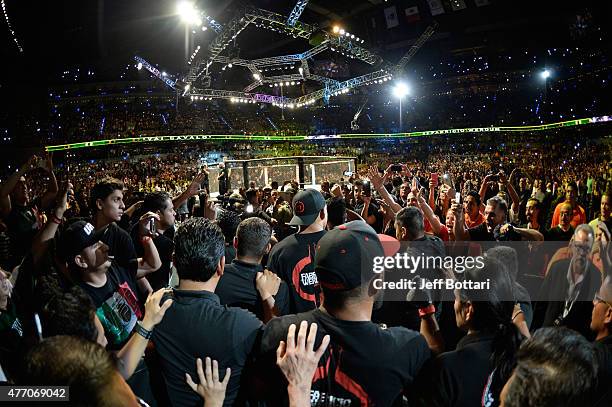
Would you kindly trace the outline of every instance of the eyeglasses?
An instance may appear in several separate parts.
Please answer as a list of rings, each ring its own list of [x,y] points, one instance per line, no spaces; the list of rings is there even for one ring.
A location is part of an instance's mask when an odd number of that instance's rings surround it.
[[[607,305],[608,307],[612,307],[612,304],[603,299],[597,294],[595,294],[594,299],[594,303],[603,303]]]

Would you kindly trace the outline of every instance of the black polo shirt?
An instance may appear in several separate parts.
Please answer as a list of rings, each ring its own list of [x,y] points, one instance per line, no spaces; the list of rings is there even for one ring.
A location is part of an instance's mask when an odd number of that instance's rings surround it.
[[[324,335],[329,334],[331,338],[330,344],[320,361],[312,381],[311,406],[320,406],[334,405],[343,406],[390,406],[411,383],[425,362],[430,356],[430,351],[424,338],[417,332],[401,327],[395,327],[384,329],[370,321],[349,321],[339,320],[319,309],[304,313],[272,319],[267,325],[261,343],[262,363],[268,367],[259,369],[262,374],[281,375],[271,383],[285,383],[279,370],[275,366],[275,353],[280,341],[286,339],[288,329],[291,324],[300,325],[301,321],[316,322],[318,326],[315,348],[318,347]],[[286,394],[286,385],[275,385],[276,394],[267,394],[270,399],[278,400]]]
[[[488,231],[486,222],[484,222],[476,227],[470,228],[467,230],[469,234],[471,241],[495,241],[494,234]]]
[[[173,406],[201,407],[203,401],[185,382],[185,373],[189,373],[196,381],[196,358],[210,357],[219,362],[220,377],[224,376],[227,367],[231,367],[231,377],[227,388],[224,406],[232,406],[239,394],[241,373],[249,355],[254,347],[261,331],[262,323],[251,313],[242,309],[222,306],[217,295],[208,291],[173,290],[172,296],[174,303],[168,310],[163,319],[155,328],[152,339],[159,355],[169,398]]]
[[[263,320],[263,311],[262,302],[256,287],[255,281],[258,272],[263,272],[263,267],[259,264],[247,263],[237,259],[234,259],[231,264],[227,264],[224,269],[224,272],[215,290],[215,294],[219,296],[221,304],[236,307],[244,308],[256,315],[259,319]],[[286,283],[281,281],[279,290],[274,297],[275,301],[275,305],[281,315],[286,315],[289,311],[289,306],[288,289]]]
[[[493,352],[493,335],[485,334],[471,334],[463,337],[457,345],[456,350],[443,353],[429,362],[418,378],[413,395],[421,402],[414,405],[425,405],[429,407],[440,406],[448,407],[453,406],[480,406],[483,394],[488,378],[494,367],[490,360]]]
[[[287,237],[273,247],[270,253],[267,268],[277,274],[288,285],[290,294],[290,307],[291,313],[297,313],[315,309],[319,303],[317,291],[318,280],[314,270],[314,261],[317,243],[326,232],[325,230],[313,233],[297,233]]]

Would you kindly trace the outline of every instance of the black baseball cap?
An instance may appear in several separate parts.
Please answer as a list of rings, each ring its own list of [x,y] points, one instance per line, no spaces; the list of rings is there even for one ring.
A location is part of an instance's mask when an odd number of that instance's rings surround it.
[[[84,249],[100,241],[106,229],[96,231],[92,224],[83,220],[73,222],[73,223],[66,227],[60,236],[59,247],[59,253],[66,261],[70,262],[74,261],[74,257]]]
[[[322,287],[332,290],[343,291],[359,287],[364,283],[371,280],[375,275],[373,267],[375,257],[396,255],[400,248],[400,242],[390,236],[377,234],[374,229],[362,220],[355,220],[339,226],[329,231],[319,240],[315,257],[315,272]]]
[[[308,226],[314,223],[322,209],[326,206],[326,202],[322,194],[318,191],[314,189],[307,189],[298,192],[293,199],[292,203],[293,213],[294,215],[288,225],[303,225]]]

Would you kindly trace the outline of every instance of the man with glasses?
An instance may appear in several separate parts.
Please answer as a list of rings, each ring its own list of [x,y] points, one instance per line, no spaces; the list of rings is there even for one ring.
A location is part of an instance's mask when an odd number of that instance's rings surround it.
[[[587,223],[578,226],[570,243],[571,258],[557,261],[551,267],[544,280],[538,298],[539,302],[536,308],[536,320],[543,320],[542,326],[565,326],[581,333],[586,337],[592,340],[593,336],[589,328],[590,318],[593,308],[592,299],[601,286],[601,274],[589,259],[589,254],[593,246],[594,240],[593,230]]]

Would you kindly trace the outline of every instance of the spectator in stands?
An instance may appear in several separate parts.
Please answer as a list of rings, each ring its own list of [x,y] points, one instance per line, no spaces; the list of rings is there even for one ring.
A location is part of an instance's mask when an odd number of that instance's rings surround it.
[[[224,209],[217,210],[217,215],[215,222],[221,229],[225,239],[225,257],[228,264],[232,262],[236,255],[236,250],[234,247],[233,242],[236,235],[237,229],[241,221],[239,214],[233,211]]]
[[[10,269],[19,264],[30,249],[34,237],[42,225],[42,213],[52,205],[58,192],[58,186],[54,172],[51,155],[47,154],[46,158],[42,161],[38,156],[33,156],[5,181],[0,188],[0,216],[5,219],[10,245],[10,257],[7,265]],[[31,200],[28,184],[25,175],[40,167],[46,172],[49,178],[47,189],[44,194]],[[51,219],[55,222],[61,222],[61,219]]]
[[[571,205],[571,210],[570,225],[574,228],[581,224],[587,223],[586,213],[584,209],[578,204],[577,200],[578,188],[575,182],[571,182],[566,186],[565,197],[565,201],[557,205],[554,210],[551,223],[551,228],[553,228],[560,223],[560,212],[563,205],[567,204]]]
[[[262,219],[254,217],[243,220],[238,227],[233,243],[236,250],[236,257],[230,264],[226,264],[221,278],[215,290],[222,305],[240,307],[249,310],[261,320],[267,322],[262,303],[267,299],[262,297],[262,292],[258,291],[257,280],[264,276],[270,279],[279,279],[279,285],[277,291],[269,292],[274,303],[275,316],[284,315],[289,312],[289,295],[287,284],[277,276],[267,270],[265,272],[261,263],[264,256],[270,251],[271,245],[272,231],[270,225]]]
[[[536,230],[541,233],[546,237],[545,232],[545,227],[541,218],[542,212],[542,204],[538,199],[534,198],[528,198],[525,208],[525,216],[527,223],[522,225],[521,224],[521,228],[531,229]]]
[[[328,218],[326,203],[321,193],[313,189],[307,189],[297,193],[293,199],[292,206],[294,215],[289,224],[299,226],[301,231],[287,237],[274,246],[270,254],[267,267],[287,283],[290,293],[290,313],[297,313],[315,309],[319,304],[319,299],[316,290],[318,283],[317,277],[314,271],[314,261],[318,241],[325,235]]]
[[[600,211],[598,217],[592,220],[589,224],[595,232],[596,237],[598,235],[599,231],[598,223],[601,221],[607,224],[608,230],[612,230],[612,216],[611,218],[612,210],[612,191],[606,191],[601,197],[600,207]]]
[[[525,341],[519,350],[517,356],[517,366],[502,390],[501,397],[501,407],[554,407],[558,406],[571,407],[580,407],[589,405],[595,390],[597,382],[597,359],[592,345],[582,336],[568,329],[560,328],[546,328],[536,331],[532,338]]]
[[[465,223],[468,229],[473,228],[478,226],[486,221],[484,214],[480,211],[481,205],[481,199],[479,194],[475,191],[469,191],[465,198],[464,205],[465,214],[464,219],[465,219]]]
[[[594,243],[593,229],[589,225],[581,224],[576,230],[570,244],[572,255],[571,259],[563,259],[554,263],[547,274],[541,287],[539,297],[540,301],[537,306],[536,311],[543,315],[543,321],[542,326],[564,326],[575,330],[587,337],[592,337],[589,327],[590,318],[593,308],[592,300],[601,286],[601,274],[588,258]]]
[[[346,223],[347,217],[347,210],[345,200],[341,197],[334,197],[327,200],[328,221],[327,225],[327,229],[330,230],[339,225]]]
[[[565,203],[560,204],[559,216],[559,220],[558,224],[550,229],[546,233],[546,240],[555,241],[570,241],[574,235],[575,229],[572,225],[571,222],[572,207],[570,203],[565,202]]]
[[[319,347],[325,334],[331,337],[328,350],[320,361],[312,382],[311,404],[317,404],[333,398],[339,403],[349,405],[391,405],[410,384],[430,354],[426,339],[418,333],[401,327],[384,329],[370,321],[376,293],[371,284],[375,276],[372,271],[373,256],[394,255],[386,251],[374,230],[362,221],[353,221],[332,230],[320,239],[316,260],[315,269],[323,291],[323,302],[320,308],[303,313],[274,319],[267,324],[262,341],[262,352],[271,363],[280,342],[287,338],[289,329],[295,332],[295,325],[316,323],[318,328],[314,347]],[[269,378],[273,384],[279,379]],[[276,401],[281,396],[277,394],[273,396]]]
[[[96,233],[101,232],[100,239],[105,245],[108,251],[108,255],[113,256],[117,264],[140,278],[159,269],[162,265],[157,249],[152,239],[157,234],[150,232],[150,218],[160,220],[159,215],[147,212],[139,219],[138,226],[144,251],[143,258],[138,258],[130,235],[117,225],[124,213],[125,207],[123,200],[123,183],[116,179],[104,178],[93,187],[90,195],[91,205],[93,212],[93,223]],[[147,293],[152,291],[151,287],[139,290]]]
[[[146,195],[142,207],[142,211],[156,214],[160,219],[150,218],[149,222],[154,222],[154,226],[155,235],[153,238],[153,242],[159,254],[161,262],[161,267],[155,271],[146,275],[146,278],[154,291],[170,286],[172,257],[174,249],[173,236],[174,238],[174,226],[176,214],[172,200],[169,194],[165,192],[153,192]],[[140,238],[139,226],[132,229],[131,237],[138,256],[145,257],[145,251]]]
[[[218,226],[203,218],[191,218],[181,225],[175,237],[175,263],[179,278],[179,287],[173,290],[172,298],[174,302],[163,321],[158,325],[153,333],[153,341],[161,360],[163,374],[167,387],[168,394],[174,405],[191,406],[198,404],[199,396],[191,391],[189,386],[185,381],[185,371],[194,377],[197,358],[206,355],[218,361],[222,369],[230,367],[231,373],[224,405],[231,406],[239,398],[240,380],[242,370],[255,343],[262,323],[252,314],[240,308],[228,308],[220,305],[220,299],[214,292],[223,273],[225,262],[225,248],[223,234]],[[188,329],[190,334],[184,335]]]

